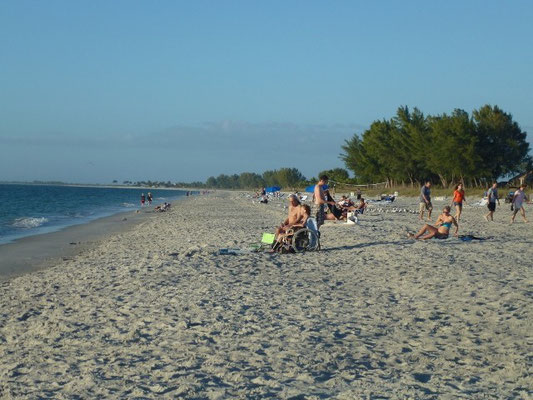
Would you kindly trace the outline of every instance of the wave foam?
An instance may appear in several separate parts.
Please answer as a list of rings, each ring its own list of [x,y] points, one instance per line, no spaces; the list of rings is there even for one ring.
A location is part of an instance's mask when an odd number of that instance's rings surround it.
[[[48,219],[44,217],[34,218],[36,217],[27,217],[23,218],[18,218],[13,221],[12,226],[19,228],[26,228],[26,229],[39,227],[40,226],[49,221],[48,220]]]
[[[124,202],[123,204],[122,202],[122,206],[125,207],[135,207],[135,204],[131,203]]]

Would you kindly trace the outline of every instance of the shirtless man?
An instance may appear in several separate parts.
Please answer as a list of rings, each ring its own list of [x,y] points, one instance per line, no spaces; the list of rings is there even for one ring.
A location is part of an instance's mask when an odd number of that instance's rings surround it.
[[[326,214],[327,205],[329,204],[335,206],[335,201],[327,201],[323,188],[323,185],[326,185],[328,183],[329,179],[327,175],[323,175],[319,177],[319,182],[315,185],[314,192],[314,201],[318,208],[316,216],[317,224],[318,228],[323,225],[325,220],[336,220],[336,217],[332,213]]]
[[[304,225],[306,221],[308,216],[305,210],[301,205],[300,201],[297,195],[291,194],[289,197],[290,206],[289,204],[289,213],[287,218],[283,222],[276,230],[276,236],[278,236],[285,233],[291,228]]]

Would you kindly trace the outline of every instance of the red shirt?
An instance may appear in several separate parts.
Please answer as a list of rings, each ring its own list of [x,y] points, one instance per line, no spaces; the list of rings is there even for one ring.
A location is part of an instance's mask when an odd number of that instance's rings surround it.
[[[464,199],[465,195],[464,190],[458,191],[460,190],[455,190],[454,193],[453,202],[458,203],[462,203]]]

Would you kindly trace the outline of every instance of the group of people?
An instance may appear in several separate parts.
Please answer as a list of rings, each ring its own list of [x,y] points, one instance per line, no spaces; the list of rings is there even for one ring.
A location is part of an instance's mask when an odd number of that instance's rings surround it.
[[[140,199],[142,208],[144,205],[145,207],[146,201],[148,201],[148,205],[152,205],[151,204],[153,200],[152,194],[149,192],[148,192],[146,197],[144,193],[141,194],[141,199]]]
[[[166,202],[162,203],[164,204],[157,205],[154,209],[154,211],[159,212],[164,212],[169,210],[171,206],[171,204]]]
[[[461,217],[464,202],[466,202],[465,192],[462,184],[457,184],[455,188],[452,199],[451,205],[455,206],[456,212],[455,216],[451,216],[451,206],[445,206],[442,213],[438,218],[435,225],[426,224],[415,234],[408,233],[408,236],[417,239],[444,238],[448,237],[451,226],[454,225],[455,229],[454,235],[457,236],[458,232],[458,223]],[[525,192],[526,185],[522,184],[514,193],[511,199],[511,208],[512,214],[510,223],[514,223],[517,214],[520,212],[524,222],[528,222],[526,218],[524,203],[529,201],[528,197]],[[419,215],[419,219],[423,220],[425,211],[428,211],[428,220],[430,220],[433,207],[431,201],[431,196],[430,192],[431,182],[428,181],[422,186],[420,194]],[[483,217],[488,221],[493,221],[494,213],[496,209],[496,203],[500,206],[497,184],[495,181],[487,191],[487,205],[489,212]]]
[[[528,222],[525,212],[524,203],[528,202],[529,198],[525,192],[526,184],[521,184],[519,188],[515,191],[511,199],[510,199],[512,215],[511,218],[511,223],[515,222],[516,215],[520,212],[524,222]],[[489,212],[483,217],[488,221],[493,221],[494,213],[496,209],[496,203],[500,206],[500,199],[498,193],[497,183],[495,182],[492,186],[487,192],[487,205]]]
[[[340,201],[336,202],[331,195],[327,187],[329,179],[325,174],[319,178],[319,182],[314,186],[314,203],[317,208],[316,218],[317,226],[323,225],[326,220],[347,220],[349,212],[362,213],[367,205],[361,195],[357,204],[343,194]],[[458,183],[454,190],[450,205],[445,206],[434,225],[427,223],[415,234],[407,233],[410,238],[425,240],[433,238],[445,239],[449,237],[450,229],[454,226],[454,236],[458,236],[459,225],[466,197],[463,185]],[[289,198],[289,215],[276,230],[276,236],[284,235],[298,227],[304,227],[312,212],[308,205],[302,205],[299,196],[292,194]],[[526,185],[522,184],[511,198],[511,208],[512,212],[511,223],[515,221],[516,215],[520,212],[524,221],[527,222],[524,206],[525,202],[529,200],[525,192]],[[430,220],[433,208],[431,200],[431,182],[427,181],[420,189],[419,219],[423,221],[426,210],[428,222]],[[487,205],[489,212],[484,216],[487,221],[492,221],[496,206],[499,201],[497,183],[494,183],[487,192]],[[451,216],[452,206],[455,207],[455,216]]]
[[[358,194],[358,203],[356,204],[346,196],[342,196],[340,201],[336,202],[327,187],[330,178],[326,175],[319,176],[319,182],[315,185],[313,197],[318,210],[316,215],[317,219],[317,225],[320,227],[327,220],[347,220],[349,212],[356,214],[363,213],[367,205],[364,199]]]
[[[349,198],[343,195],[339,201],[335,201],[327,187],[329,180],[328,176],[324,175],[319,178],[319,182],[315,185],[314,192],[314,202],[317,209],[316,220],[318,228],[327,220],[347,220],[349,212],[358,213],[362,213],[366,207],[366,202],[359,194],[357,205]],[[289,203],[288,217],[276,228],[276,236],[278,239],[297,229],[305,226],[308,218],[312,215],[310,205],[302,204],[300,197],[296,194],[292,194],[288,197]]]

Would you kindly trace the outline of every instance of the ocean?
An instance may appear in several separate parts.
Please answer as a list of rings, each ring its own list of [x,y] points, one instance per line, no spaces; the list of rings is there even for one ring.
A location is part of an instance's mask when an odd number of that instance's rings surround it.
[[[65,227],[89,222],[95,219],[141,208],[140,200],[141,194],[151,192],[153,196],[152,207],[165,201],[170,202],[182,196],[186,195],[186,191],[178,190],[165,190],[138,188],[113,188],[51,185],[0,184],[0,244],[5,244],[22,237],[60,230]]]

